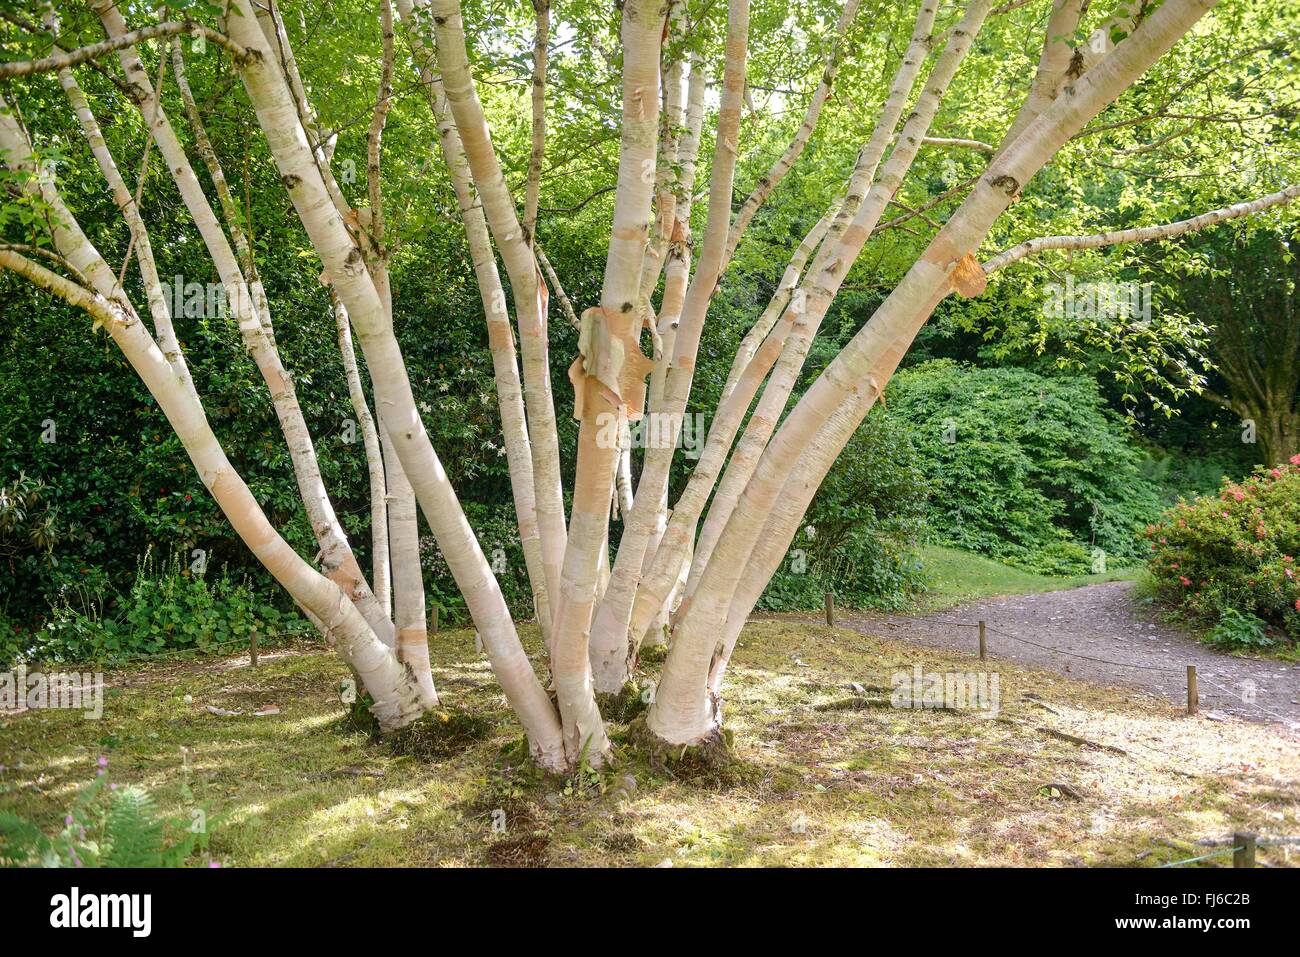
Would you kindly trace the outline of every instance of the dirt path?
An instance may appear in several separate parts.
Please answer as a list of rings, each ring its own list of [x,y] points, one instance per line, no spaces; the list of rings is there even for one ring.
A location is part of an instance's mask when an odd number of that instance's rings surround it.
[[[839,624],[867,633],[912,641],[926,646],[973,651],[978,647],[976,622],[986,621],[988,654],[1062,673],[1081,680],[1136,686],[1176,703],[1186,702],[1186,666],[1197,667],[1201,711],[1209,715],[1226,714],[1300,729],[1300,665],[1276,661],[1232,657],[1215,652],[1186,633],[1158,621],[1153,611],[1132,597],[1132,583],[1120,581],[1052,592],[980,600],[928,615],[843,614]]]

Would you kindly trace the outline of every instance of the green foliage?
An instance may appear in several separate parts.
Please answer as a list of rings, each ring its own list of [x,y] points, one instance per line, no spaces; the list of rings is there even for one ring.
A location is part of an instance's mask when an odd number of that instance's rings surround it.
[[[854,607],[898,608],[923,587],[922,567],[913,547],[922,530],[927,510],[926,476],[917,463],[910,431],[905,424],[876,411],[867,417],[827,476],[811,506],[789,558],[773,578],[761,600],[761,607],[777,610],[803,609],[821,606],[825,591],[833,591],[838,602]]]
[[[4,622],[0,618],[0,664],[19,658],[46,662],[91,660],[113,662],[164,652],[206,652],[235,645],[246,645],[255,631],[264,644],[286,635],[308,630],[308,623],[295,613],[287,613],[262,599],[246,579],[234,579],[226,569],[212,579],[183,565],[177,552],[160,565],[147,550],[127,594],[107,598],[84,587],[66,590],[53,605],[50,619],[36,633],[20,634],[14,628],[6,639]]]
[[[1208,638],[1209,642],[1228,651],[1248,651],[1266,649],[1276,644],[1275,639],[1268,634],[1267,624],[1256,616],[1238,611],[1227,607],[1221,612],[1219,622],[1210,632]]]
[[[6,273],[0,281],[0,483],[11,487],[24,474],[47,488],[18,531],[0,534],[0,611],[26,630],[57,606],[100,600],[116,622],[112,596],[132,590],[137,555],[201,547],[236,578],[290,608],[209,498],[167,423],[111,342],[88,334],[88,320]],[[1062,150],[993,227],[989,250],[1048,233],[1080,233],[1167,221],[1274,190],[1300,172],[1294,126],[1296,0],[1226,0],[1099,120]],[[392,261],[395,325],[430,436],[487,551],[504,550],[503,590],[514,613],[529,614],[531,600],[516,535],[480,304],[446,173],[427,153],[438,134],[426,104],[399,83],[385,131],[384,186]],[[340,425],[351,415],[318,259],[300,228],[262,135],[250,135],[249,108],[224,56],[186,40],[189,76],[226,175],[247,212],[249,234],[274,315],[276,338],[316,444],[326,485],[363,568],[370,568],[368,490],[361,444],[340,441]],[[843,105],[880,103],[913,22],[912,8],[875,3],[852,24],[834,94],[803,157],[756,217],[709,311],[696,368],[692,407],[713,409],[738,339],[766,302],[793,247],[841,187],[863,140],[863,112]],[[549,112],[546,190],[537,236],[579,309],[598,300],[619,157],[618,6],[557,3],[554,28],[578,40],[552,44],[549,86],[566,94]],[[1191,310],[1165,308],[1174,297],[1160,285],[1152,324],[1092,321],[1062,329],[1042,320],[1043,268],[1025,263],[997,273],[985,297],[943,303],[923,337],[950,332],[977,341],[981,363],[1059,362],[1109,382],[1107,397],[1119,408],[1169,406],[1143,390],[1183,399],[1204,332]],[[936,481],[940,537],[1046,571],[1088,567],[1093,546],[1123,558],[1133,520],[1147,520],[1149,483],[1137,482],[1131,502],[1120,500],[1125,465],[1091,517],[1077,503],[1107,482],[1073,473],[1059,488],[1030,474],[1043,462],[1018,456],[989,480],[954,482],[931,467],[944,462],[919,441],[918,461]],[[305,559],[316,551],[265,387],[227,319],[176,316],[177,331],[214,430],[271,521]],[[367,123],[379,75],[379,21],[369,3],[337,0],[324,5],[283,2],[285,25],[323,128],[338,131],[335,158],[341,188],[354,205],[366,204],[365,168]],[[747,70],[756,110],[745,124],[736,192],[747,194],[786,147],[816,82],[840,2],[755,4]],[[809,353],[814,373],[862,324],[967,192],[949,189],[981,173],[987,157],[970,150],[925,149],[895,198],[928,217],[881,230],[853,269]],[[1006,130],[1040,52],[1045,5],[1040,1],[989,18],[937,115],[934,128],[993,142]],[[465,0],[469,53],[506,179],[521,183],[530,153],[527,105],[534,19],[530,7]],[[77,219],[109,263],[128,262],[126,229],[52,73],[17,83],[13,97]],[[878,517],[859,515],[865,526],[828,556],[817,540],[802,541],[816,571],[777,575],[766,600],[780,607],[819,603],[824,579],[859,602],[895,601],[916,579],[903,534],[873,526]],[[166,171],[155,162],[143,179],[141,205],[163,276],[208,282],[217,277]],[[121,169],[134,171],[148,136],[138,111],[104,75],[77,70]],[[549,329],[563,474],[573,474],[574,433],[566,368],[575,353],[574,331],[556,317]],[[717,60],[726,5],[688,0],[690,31],[668,54]],[[1073,254],[1069,268],[1081,278],[1145,280],[1136,251]],[[426,593],[452,623],[465,621],[462,600],[435,545],[426,538]],[[40,203],[5,201],[0,210],[6,241],[48,244]],[[45,55],[53,38],[17,25],[30,18],[20,2],[0,30],[13,59]],[[93,13],[70,1],[59,40],[69,47],[103,39]],[[165,7],[213,24],[213,0],[167,0]],[[706,120],[696,188],[709,181],[712,123]],[[183,114],[173,83],[162,84],[163,101],[174,122]],[[122,282],[137,307],[146,301],[134,267]],[[956,509],[953,489],[972,492],[973,516]],[[701,236],[708,203],[696,202],[691,226]],[[961,10],[944,6],[935,31],[950,27]],[[58,424],[57,442],[40,440],[46,418]],[[145,8],[131,9],[133,27],[155,20]],[[398,25],[398,74],[409,67]],[[0,655],[14,629],[0,620]],[[824,536],[834,515],[809,519]],[[1107,12],[1093,8],[1080,37]],[[960,536],[943,527],[965,517]],[[1189,127],[1186,116],[1219,117]]]
[[[947,360],[935,360],[898,374],[887,390],[888,415],[909,424],[918,464],[930,483],[932,507],[929,528],[937,542],[985,554],[1028,570],[1060,575],[1102,570],[1099,559],[1117,563],[1139,556],[1138,531],[1159,512],[1157,489],[1141,475],[1142,458],[1117,415],[1108,409],[1093,379],[1070,376],[1044,376],[1019,368],[974,368]]]
[[[15,813],[0,810],[0,866],[17,867],[39,866],[50,867],[148,868],[180,866],[208,848],[211,826],[217,822],[201,807],[191,808],[188,817],[161,816],[148,790],[135,785],[121,786],[109,781],[106,758],[100,758],[98,775],[79,792],[59,831],[51,836]],[[183,796],[189,804],[193,796],[183,787]]]
[[[30,477],[20,470],[15,481],[10,486],[0,486],[0,560],[12,563],[33,557],[53,563],[55,546],[59,540],[57,509],[49,502],[50,487],[39,479]]]
[[[1300,552],[1300,455],[1288,464],[1269,469],[1261,467],[1239,484],[1225,480],[1219,493],[1178,503],[1145,531],[1150,543],[1149,576],[1155,595],[1194,619],[1218,623],[1212,634],[1213,641],[1237,648],[1256,648],[1277,641],[1279,631],[1293,639],[1300,638],[1300,583],[1296,557]],[[1273,633],[1259,630],[1266,625]]]

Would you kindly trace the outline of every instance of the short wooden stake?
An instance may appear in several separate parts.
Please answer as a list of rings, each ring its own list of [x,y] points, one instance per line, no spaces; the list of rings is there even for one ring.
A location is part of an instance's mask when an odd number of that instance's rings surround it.
[[[827,625],[831,627],[835,627],[835,606],[833,593],[829,592],[824,592],[825,616]]]
[[[440,606],[435,603],[430,606],[430,622],[429,633],[433,634],[438,632],[439,624]]]
[[[250,659],[251,667],[257,668],[258,664],[258,635],[256,631],[250,632]]]
[[[981,619],[978,624],[979,659],[986,660],[986,622]]]
[[[1196,715],[1199,702],[1196,665],[1188,665],[1186,670],[1187,672],[1187,698],[1186,713],[1189,715]]]
[[[1235,849],[1233,859],[1233,868],[1253,868],[1255,864],[1257,837],[1255,833],[1245,832],[1238,832],[1233,834],[1233,845]]]

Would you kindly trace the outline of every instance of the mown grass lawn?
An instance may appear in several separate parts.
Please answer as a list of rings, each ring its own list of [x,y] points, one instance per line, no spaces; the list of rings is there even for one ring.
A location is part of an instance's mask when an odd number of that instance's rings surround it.
[[[938,610],[972,600],[1007,595],[1045,592],[1105,582],[1138,579],[1142,571],[1141,566],[1114,569],[1104,573],[1072,576],[1049,576],[1026,571],[1006,565],[980,555],[943,546],[927,545],[919,549],[921,560],[931,579],[931,589],[919,599],[919,605],[926,610]]]
[[[215,820],[210,855],[223,865],[676,865],[1155,865],[1204,853],[1194,842],[1245,827],[1267,834],[1300,834],[1300,751],[1296,740],[1269,726],[1184,718],[1165,704],[992,661],[1001,689],[999,716],[888,707],[891,675],[919,664],[929,671],[975,670],[972,659],[789,619],[768,619],[750,624],[737,650],[725,713],[735,736],[735,761],[723,771],[652,765],[625,746],[614,768],[568,781],[542,779],[509,755],[520,735],[470,631],[442,631],[431,644],[446,713],[403,742],[375,741],[345,725],[337,689],[347,673],[335,655],[310,647],[267,653],[255,670],[246,656],[143,667],[110,675],[104,718],[91,722],[72,712],[32,711],[0,718],[0,806],[54,830],[103,755],[113,780],[146,785],[164,811],[185,815],[187,789]],[[1260,852],[1266,862],[1285,864],[1282,850]],[[209,704],[241,715],[212,715]],[[252,715],[271,704],[279,714]]]

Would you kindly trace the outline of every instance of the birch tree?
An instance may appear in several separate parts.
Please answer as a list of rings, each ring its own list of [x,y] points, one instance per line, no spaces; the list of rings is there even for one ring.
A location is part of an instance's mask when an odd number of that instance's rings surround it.
[[[652,747],[720,749],[726,669],[745,621],[786,554],[817,488],[935,310],[950,294],[978,298],[997,269],[1054,251],[1163,240],[1278,207],[1296,194],[1287,182],[1182,219],[1073,236],[1040,234],[989,258],[991,240],[1013,205],[1026,200],[1050,219],[1053,194],[1035,179],[1068,145],[1108,127],[1110,112],[1172,50],[1217,27],[1213,0],[1016,2],[912,0],[891,13],[850,0],[824,15],[813,45],[797,40],[811,82],[767,96],[764,108],[784,107],[798,122],[775,141],[755,99],[760,71],[787,36],[755,33],[786,7],[628,0],[613,13],[534,0],[518,18],[528,46],[523,138],[492,124],[496,95],[480,73],[502,33],[459,0],[381,0],[373,9],[378,80],[366,113],[364,202],[349,203],[338,166],[339,118],[326,119],[309,81],[312,47],[277,3],[224,0],[194,20],[91,0],[102,37],[64,36],[59,22],[86,8],[61,2],[6,19],[31,55],[0,65],[5,101],[0,133],[11,206],[0,265],[74,308],[110,336],[162,409],[231,526],[358,674],[383,730],[395,733],[439,702],[429,657],[418,520],[426,521],[537,763],[555,773],[610,760],[605,696],[628,693],[647,634],[670,622],[671,644],[637,737]],[[399,245],[390,182],[423,178],[433,163],[448,181],[482,310],[511,492],[544,660],[537,669],[434,442],[412,385],[421,372],[407,362],[394,327],[393,252]],[[206,132],[179,43],[197,37],[221,52],[250,136],[266,151],[331,299],[319,320],[336,336],[369,467],[373,552],[369,576],[356,559],[325,487],[317,448],[276,345],[272,312],[246,216]],[[162,286],[149,218],[123,169],[145,177],[154,150],[233,305],[235,330],[262,373],[320,550],[311,558],[296,554],[265,516],[212,433]],[[724,285],[775,197],[816,173],[809,150],[843,158],[825,197],[781,254],[779,279],[738,342],[715,409],[696,411],[701,343]],[[556,118],[596,91],[612,104],[605,118],[617,174],[589,198],[607,219],[605,262],[598,289],[567,295],[565,261],[542,252],[566,225],[547,218]],[[114,271],[80,227],[71,191],[41,165],[59,126],[29,109],[46,75],[54,74],[130,239],[127,261]],[[871,315],[822,369],[807,369],[823,325],[850,276],[873,270],[863,250],[918,228],[924,246]],[[143,130],[139,157],[112,156],[78,76],[92,70],[128,91]],[[908,205],[907,190],[933,151],[959,152],[982,168],[924,205]],[[1009,18],[1033,33],[1033,55],[995,96],[983,80]],[[392,161],[390,116],[418,107],[437,135],[426,156]],[[579,327],[566,381],[551,382],[554,314]],[[598,90],[580,88],[563,57],[582,46],[612,79]],[[675,497],[672,480],[686,469],[683,420],[702,413],[709,424]],[[561,457],[560,416],[577,422],[576,457]],[[146,299],[142,314],[121,278],[130,266]],[[190,165],[189,148],[201,157],[206,186]],[[1157,115],[1178,112],[1177,88]],[[948,202],[943,223],[926,213]]]

